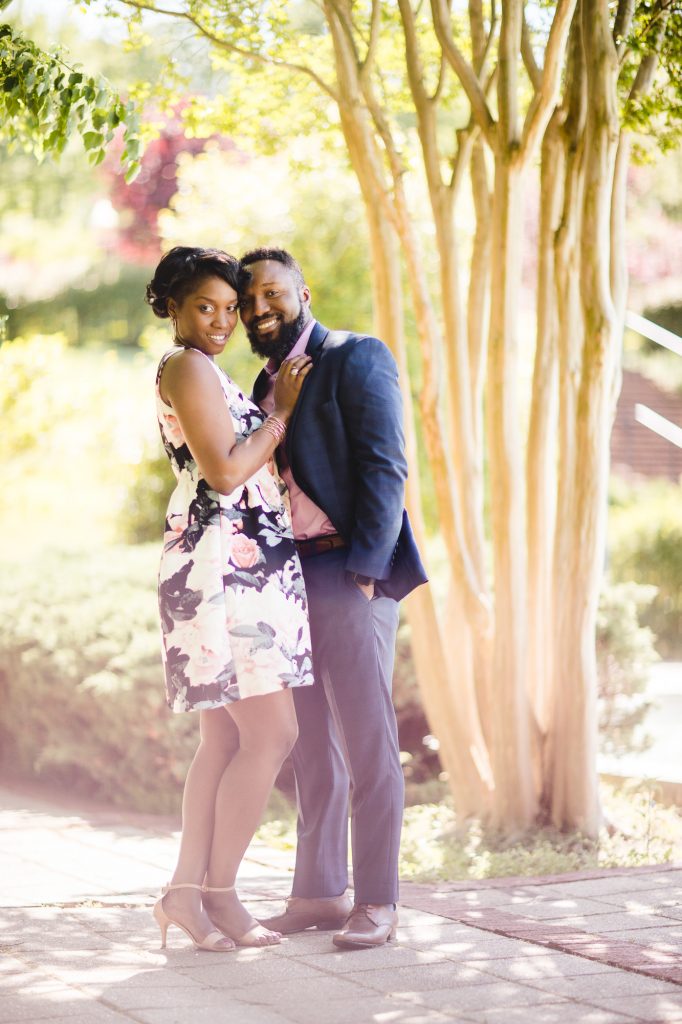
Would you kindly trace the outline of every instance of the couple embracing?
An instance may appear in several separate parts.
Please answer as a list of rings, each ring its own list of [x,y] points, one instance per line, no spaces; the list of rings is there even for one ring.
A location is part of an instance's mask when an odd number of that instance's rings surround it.
[[[334,930],[333,941],[341,949],[379,946],[393,937],[397,925],[398,857],[403,805],[403,782],[391,688],[399,600],[426,579],[403,506],[406,473],[400,392],[395,361],[378,338],[324,328],[311,314],[311,295],[297,261],[282,249],[257,249],[236,260],[219,250],[177,247],[163,257],[146,292],[155,314],[173,321],[173,348],[162,357],[156,379],[157,411],[163,442],[178,482],[167,509],[159,588],[167,698],[173,712],[199,710],[201,739],[184,788],[182,837],[176,870],[153,911],[164,941],[170,923],[182,928],[198,948],[222,953],[239,945],[266,946],[307,927]],[[256,922],[234,892],[237,870],[257,826],[281,764],[291,752],[298,800],[298,840],[292,892],[282,915]],[[240,316],[253,350],[267,361],[249,399],[216,364]],[[347,843],[350,798],[354,899],[348,895]]]

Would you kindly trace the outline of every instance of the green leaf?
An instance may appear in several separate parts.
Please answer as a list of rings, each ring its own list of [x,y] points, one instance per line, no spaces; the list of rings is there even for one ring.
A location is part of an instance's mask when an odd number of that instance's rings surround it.
[[[133,182],[138,175],[141,169],[141,164],[138,160],[129,165],[125,173],[124,178],[127,185]]]
[[[83,133],[83,142],[86,150],[91,150],[102,145],[104,140],[100,132],[91,132]]]

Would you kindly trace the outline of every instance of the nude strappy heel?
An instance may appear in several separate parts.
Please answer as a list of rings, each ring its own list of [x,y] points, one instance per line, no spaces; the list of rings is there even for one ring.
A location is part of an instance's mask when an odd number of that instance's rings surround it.
[[[264,948],[269,945],[274,945],[279,943],[281,939],[281,933],[265,928],[257,922],[240,937],[230,936],[237,945],[240,946]],[[228,893],[235,891],[235,886],[225,887],[212,887],[204,885],[201,890],[205,893]],[[263,936],[263,931],[267,932],[276,937],[276,942],[259,942],[258,938]]]
[[[235,949],[234,942],[230,945],[220,945],[218,943],[233,940],[215,927],[203,940],[198,940],[184,924],[168,915],[163,906],[163,897],[170,891],[180,889],[196,889],[200,891],[205,891],[203,886],[192,883],[183,883],[181,884],[168,884],[162,888],[162,896],[153,907],[153,915],[160,928],[162,940],[160,948],[166,948],[166,941],[168,926],[172,924],[181,929],[190,939],[196,949],[215,952],[229,952]]]

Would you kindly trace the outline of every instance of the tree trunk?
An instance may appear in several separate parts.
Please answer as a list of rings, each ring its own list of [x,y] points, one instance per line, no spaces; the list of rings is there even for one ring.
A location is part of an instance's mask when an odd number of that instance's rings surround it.
[[[609,437],[613,413],[614,378],[617,371],[620,339],[611,290],[610,269],[610,236],[611,202],[618,135],[616,87],[618,65],[609,25],[608,7],[605,0],[583,0],[581,15],[587,92],[579,283],[584,340],[575,427],[576,439],[570,519],[565,528],[570,540],[571,588],[565,592],[559,652],[562,659],[557,680],[552,818],[558,828],[580,828],[586,835],[597,836],[600,820],[596,766],[597,714],[596,706],[597,686],[595,644],[596,616],[603,561],[607,492]]]
[[[496,788],[493,812],[493,825],[511,827],[529,827],[536,810],[529,750],[529,703],[526,688],[526,583],[522,450],[517,394],[518,364],[516,316],[520,283],[522,198],[520,172],[504,155],[496,160],[493,211],[492,243],[491,306],[486,399],[491,493],[495,495],[490,512],[495,584],[495,634],[492,672],[495,698],[491,712],[490,752]]]
[[[563,193],[563,149],[559,132],[560,115],[557,111],[547,130],[542,145],[540,178],[538,264],[536,311],[536,345],[526,463],[527,497],[528,605],[528,676],[530,697],[541,736],[546,736],[550,726],[552,695],[552,605],[551,578],[556,502],[557,465],[558,353],[554,244],[561,214]],[[534,766],[538,776],[538,791],[541,792],[542,764]]]

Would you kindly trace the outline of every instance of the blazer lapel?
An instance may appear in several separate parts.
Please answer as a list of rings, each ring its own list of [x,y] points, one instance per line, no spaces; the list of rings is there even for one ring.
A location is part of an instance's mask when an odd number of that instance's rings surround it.
[[[306,347],[306,354],[311,356],[313,363],[311,374],[315,372],[315,365],[321,355],[329,330],[316,321]],[[292,443],[294,434],[302,405],[304,401],[309,380],[308,376],[303,383],[300,395],[288,426],[285,447],[288,461],[293,473],[292,451]]]
[[[252,393],[252,400],[255,404],[260,406],[260,402],[266,393],[268,385],[269,375],[265,369],[263,368],[258,375],[254,383]]]

